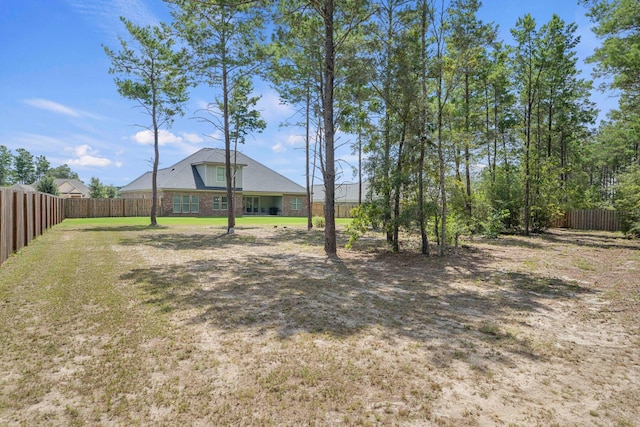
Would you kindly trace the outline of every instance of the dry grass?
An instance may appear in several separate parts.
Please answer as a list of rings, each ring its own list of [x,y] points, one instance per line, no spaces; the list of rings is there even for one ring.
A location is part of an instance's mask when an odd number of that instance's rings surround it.
[[[322,232],[293,228],[244,227],[227,237],[220,228],[175,226],[152,230],[138,226],[81,224],[67,220],[4,264],[0,275],[0,425],[442,425],[633,425],[640,417],[640,372],[639,305],[640,244],[613,234],[558,231],[534,238],[513,237],[465,242],[459,253],[445,259],[421,256],[409,242],[400,254],[389,254],[378,236],[367,236],[353,251],[340,251],[338,260],[324,257]]]

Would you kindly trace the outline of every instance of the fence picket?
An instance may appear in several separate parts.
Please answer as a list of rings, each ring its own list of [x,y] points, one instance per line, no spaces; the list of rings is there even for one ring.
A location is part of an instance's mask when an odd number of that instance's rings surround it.
[[[152,200],[148,199],[101,199],[79,198],[77,199],[64,199],[64,214],[65,218],[84,218],[115,217],[150,216]]]
[[[18,251],[29,244],[33,239],[42,234],[44,230],[57,224],[64,219],[63,199],[41,193],[26,192],[7,188],[0,188],[0,265],[13,253]]]
[[[557,219],[553,225],[555,227],[574,229],[587,230],[612,231],[613,232],[621,230],[619,220],[616,211],[604,209],[597,209],[595,210],[579,210],[567,212],[561,217]]]

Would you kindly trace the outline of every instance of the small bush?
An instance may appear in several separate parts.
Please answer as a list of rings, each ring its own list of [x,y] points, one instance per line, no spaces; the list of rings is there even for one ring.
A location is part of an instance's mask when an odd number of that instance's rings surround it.
[[[351,249],[353,244],[366,232],[371,225],[371,221],[367,211],[368,205],[355,206],[351,211],[350,214],[353,219],[352,222],[345,227],[345,233],[349,236],[349,240],[345,246],[347,249]]]
[[[325,226],[325,221],[324,217],[316,216],[312,219],[313,226],[316,228],[324,228]]]
[[[505,209],[499,211],[494,211],[490,214],[488,218],[483,224],[483,233],[485,237],[492,238],[497,238],[499,234],[503,232],[505,228],[504,222],[509,218],[511,214],[509,210]]]

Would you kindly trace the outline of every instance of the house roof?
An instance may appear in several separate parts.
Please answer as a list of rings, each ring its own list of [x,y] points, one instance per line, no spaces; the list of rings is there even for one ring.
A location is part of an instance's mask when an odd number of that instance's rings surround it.
[[[224,150],[213,148],[204,148],[171,166],[158,170],[157,185],[159,189],[168,190],[172,189],[179,190],[205,190],[213,188],[205,185],[195,166],[201,164],[225,164]],[[305,193],[305,189],[300,185],[245,155],[237,152],[237,164],[243,166],[242,173],[242,191],[245,193],[249,192],[270,193]],[[123,193],[137,191],[149,191],[151,187],[152,172],[147,172],[119,190]]]
[[[82,194],[86,197],[89,197],[90,193],[90,189],[83,183],[77,179],[63,179],[57,178],[53,180],[55,184],[60,190],[62,194]]]
[[[337,183],[335,187],[335,203],[358,203],[359,199],[359,183]],[[313,188],[313,194],[312,198],[313,202],[325,203],[325,196],[324,185],[315,185]],[[369,181],[363,181],[362,186],[362,199],[365,200],[368,194],[369,188]]]
[[[37,191],[35,187],[31,185],[25,184],[14,184],[9,188],[16,190],[31,192],[35,192]]]

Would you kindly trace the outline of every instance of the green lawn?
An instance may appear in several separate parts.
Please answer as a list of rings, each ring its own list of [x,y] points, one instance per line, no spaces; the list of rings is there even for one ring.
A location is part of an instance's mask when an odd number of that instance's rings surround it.
[[[251,226],[267,226],[271,225],[284,226],[297,226],[306,227],[307,221],[306,217],[263,216],[262,216],[245,216],[236,218],[236,227],[240,228]],[[158,224],[161,226],[166,225],[197,226],[197,225],[226,227],[227,223],[227,217],[158,217]],[[69,219],[65,220],[84,225],[103,225],[107,224],[116,225],[149,225],[149,217],[115,217],[113,218],[97,218]],[[346,225],[351,222],[351,218],[336,218],[336,224],[340,226]]]

